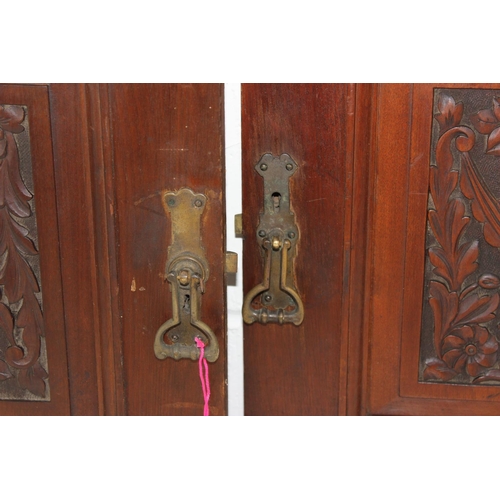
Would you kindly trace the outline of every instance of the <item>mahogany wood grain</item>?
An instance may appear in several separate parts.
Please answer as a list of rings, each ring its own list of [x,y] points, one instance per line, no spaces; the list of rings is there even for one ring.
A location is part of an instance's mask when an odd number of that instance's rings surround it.
[[[290,202],[301,233],[294,261],[296,285],[304,303],[305,317],[301,326],[254,323],[244,329],[245,395],[245,414],[250,415],[332,415],[339,413],[340,356],[348,352],[346,336],[342,345],[343,300],[348,272],[344,234],[351,231],[345,226],[346,198],[351,196],[351,182],[346,182],[352,168],[352,139],[354,100],[354,85],[250,84],[242,86],[243,199],[244,261],[244,293],[263,279],[263,260],[256,241],[255,232],[263,205],[263,180],[254,172],[254,166],[264,153],[280,154],[288,153],[299,166],[290,183]],[[343,392],[347,383],[344,377],[342,384]],[[341,411],[346,411],[345,400]]]
[[[484,415],[500,413],[499,387],[421,381],[419,377],[420,348],[434,88],[499,88],[500,85],[446,84],[251,84],[242,86],[244,293],[262,281],[263,259],[254,234],[262,207],[262,180],[253,167],[264,153],[289,153],[300,167],[290,182],[291,207],[301,232],[294,264],[296,285],[305,307],[305,321],[299,326],[270,324],[245,326],[245,411],[247,415]],[[159,84],[151,85],[105,84],[56,84],[48,85],[0,85],[0,103],[28,106],[38,228],[51,402],[0,401],[0,415],[202,415],[203,401],[196,361],[157,360],[152,347],[157,328],[171,316],[171,293],[163,275],[172,229],[158,193],[188,187],[207,196],[208,203],[202,218],[202,240],[211,270],[202,301],[201,317],[217,334],[221,350],[218,361],[210,365],[212,415],[226,415],[225,277],[223,268],[225,243],[224,198],[223,87],[219,85]]]
[[[95,227],[92,188],[92,161],[89,148],[88,119],[85,84],[52,84],[50,88],[50,99],[57,200],[57,208],[60,236],[63,289],[67,335],[71,405],[72,415],[104,415],[104,406],[102,384],[101,348],[97,275],[95,247]]]
[[[117,269],[117,242],[115,212],[116,203],[115,194],[111,130],[109,124],[109,89],[107,84],[86,84],[86,94],[89,120],[88,129],[93,166],[92,170],[95,248],[97,265],[99,271],[97,277],[97,287],[99,310],[99,322],[101,331],[102,377],[104,407],[105,415],[125,415],[125,400],[123,380],[122,347],[122,325],[120,313],[119,292]]]
[[[153,348],[156,331],[172,315],[172,301],[168,283],[164,278],[168,247],[171,243],[171,224],[163,209],[159,195],[162,190],[177,190],[186,187],[206,195],[208,200],[201,222],[202,242],[209,262],[210,274],[202,300],[201,319],[211,327],[218,337],[220,348],[219,360],[210,364],[211,395],[210,404],[211,415],[226,414],[226,376],[225,305],[223,255],[225,246],[223,186],[224,176],[223,105],[223,86],[216,84],[170,84],[109,85],[109,117],[116,204],[114,209],[117,223],[116,244],[123,338],[124,389],[127,415],[203,415],[203,398],[198,372],[198,363],[187,359],[177,361],[173,359],[157,360]]]
[[[368,201],[374,188],[374,177],[372,168],[374,127],[377,110],[377,87],[372,84],[357,84],[355,100],[355,128],[353,133],[354,153],[351,205],[352,209],[349,239],[345,238],[349,243],[349,285],[345,290],[344,300],[349,305],[345,313],[348,317],[347,334],[348,351],[346,360],[347,368],[345,375],[347,385],[345,398],[346,402],[346,415],[358,415],[361,410],[361,402],[363,391],[362,367],[364,366],[367,353],[367,333],[369,326],[369,319],[365,312],[366,304],[370,302],[369,288],[365,286],[366,279],[367,249],[371,248],[369,227],[371,222],[371,213]],[[339,395],[342,399],[342,390]]]

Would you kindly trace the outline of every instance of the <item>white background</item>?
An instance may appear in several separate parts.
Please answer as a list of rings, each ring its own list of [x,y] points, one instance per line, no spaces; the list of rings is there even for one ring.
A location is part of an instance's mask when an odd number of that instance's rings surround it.
[[[242,238],[236,238],[234,232],[234,215],[242,213],[241,196],[241,85],[237,83],[227,83],[224,88],[225,94],[225,125],[226,171],[226,228],[227,250],[237,252],[239,262],[236,286],[227,287],[227,311],[228,323],[227,327],[228,349],[228,416],[240,416],[244,415],[243,380],[243,329],[241,309],[243,300],[242,279]]]

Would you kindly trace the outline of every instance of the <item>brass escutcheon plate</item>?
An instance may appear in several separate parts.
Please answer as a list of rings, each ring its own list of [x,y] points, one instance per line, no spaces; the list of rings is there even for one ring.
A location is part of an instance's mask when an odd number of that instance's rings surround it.
[[[194,360],[198,359],[200,351],[195,342],[195,338],[201,339],[205,345],[205,358],[212,363],[219,357],[219,348],[217,339],[211,328],[200,319],[201,297],[205,290],[205,284],[209,275],[209,268],[201,241],[201,217],[207,202],[205,195],[194,192],[190,189],[184,188],[176,192],[164,190],[161,195],[165,213],[172,218],[172,242],[168,250],[168,258],[165,269],[165,275],[170,284],[172,295],[172,317],[159,328],[155,337],[154,350],[157,359],[163,359],[170,357],[175,359],[188,358]]]
[[[299,165],[287,154],[276,157],[271,154],[264,154],[255,166],[255,170],[264,180],[264,210],[260,216],[260,222],[256,232],[257,240],[264,253],[264,275],[262,283],[254,287],[245,298],[243,306],[243,318],[246,323],[250,324],[257,321],[263,324],[270,322],[282,324],[286,323],[301,324],[304,316],[303,304],[294,284],[293,267],[293,260],[297,243],[299,239],[299,229],[295,220],[295,216],[290,207],[289,179],[296,171]]]

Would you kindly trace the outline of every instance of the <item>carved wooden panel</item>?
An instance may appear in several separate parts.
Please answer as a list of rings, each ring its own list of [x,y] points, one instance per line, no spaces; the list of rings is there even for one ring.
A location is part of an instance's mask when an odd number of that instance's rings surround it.
[[[40,274],[37,228],[36,222],[29,131],[28,110],[26,106],[2,104],[0,108],[0,373],[0,400],[27,400],[50,401],[50,391],[48,382],[47,359],[41,301]]]
[[[434,93],[434,118],[432,132],[428,209],[424,295],[422,322],[419,377],[421,381],[460,384],[500,384],[499,327],[498,309],[500,302],[500,175],[500,91],[475,89],[438,89]]]

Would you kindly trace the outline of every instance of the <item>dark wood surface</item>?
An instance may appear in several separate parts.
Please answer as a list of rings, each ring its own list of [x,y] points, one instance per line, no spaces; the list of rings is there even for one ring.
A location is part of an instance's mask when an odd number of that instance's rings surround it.
[[[434,113],[433,108],[434,88],[491,88],[491,85],[451,85],[445,84],[409,85],[378,85],[378,111],[376,125],[376,142],[374,150],[374,190],[370,196],[373,220],[369,227],[371,245],[367,257],[370,269],[367,281],[369,326],[364,333],[367,337],[364,341],[369,348],[364,363],[364,380],[362,413],[377,414],[478,415],[500,413],[498,387],[419,381],[419,367],[425,252],[425,238],[429,184],[431,140],[431,129]]]
[[[201,317],[216,333],[220,346],[220,358],[210,365],[211,396],[210,409],[213,415],[226,415],[225,279],[223,266],[225,242],[223,185],[224,169],[223,86],[216,84],[160,84],[154,85],[55,84],[51,85],[0,86],[2,103],[27,105],[30,113],[31,143],[37,208],[51,395],[51,403],[0,401],[0,414],[147,415],[203,415],[203,398],[197,363],[190,360],[156,359],[153,348],[156,329],[171,316],[171,294],[164,275],[168,247],[171,242],[170,221],[164,213],[159,194],[163,189],[176,190],[186,187],[206,195],[208,200],[202,219],[202,241],[209,263],[210,275],[202,301]]]
[[[245,397],[245,414],[250,415],[333,415],[339,413],[339,394],[341,354],[348,351],[342,329],[347,326],[343,321],[343,295],[349,267],[344,242],[345,233],[351,230],[345,226],[346,199],[350,194],[352,180],[346,180],[352,169],[352,136],[356,90],[353,85],[248,84],[242,87],[243,189],[244,272],[244,293],[263,279],[263,262],[255,233],[263,206],[263,184],[253,167],[265,152],[277,156],[287,152],[300,167],[290,180],[290,201],[300,232],[295,263],[296,285],[304,303],[305,317],[301,326],[253,323],[244,329]],[[347,381],[343,378],[343,391]]]
[[[289,153],[301,167],[292,179],[291,204],[301,231],[295,267],[296,282],[305,304],[305,321],[300,327],[256,324],[245,327],[245,410],[247,414],[321,414],[466,415],[499,414],[498,389],[494,384],[500,377],[493,353],[487,359],[481,354],[461,379],[458,366],[453,374],[443,361],[430,361],[448,373],[433,381],[424,370],[426,361],[421,342],[429,188],[433,144],[434,88],[457,88],[473,104],[480,99],[462,89],[499,89],[499,85],[385,84],[346,86],[326,83],[322,85],[243,85],[243,144],[244,292],[262,280],[262,258],[254,235],[262,205],[262,183],[252,168],[263,153]],[[498,145],[498,104],[490,100],[464,121],[486,137],[477,143],[491,149],[486,174],[496,165],[498,153],[491,150]],[[462,182],[461,189],[476,206],[474,216],[481,223],[491,221],[485,242],[496,242],[496,223],[485,211],[489,208],[495,212],[497,203],[481,185],[474,192]],[[489,339],[485,349],[494,351],[496,310],[474,315],[475,335]],[[466,299],[471,303],[496,305],[494,275],[483,285],[483,291]],[[472,281],[476,266],[471,257],[458,270]],[[496,275],[490,256],[479,267]],[[451,116],[441,118],[443,127],[460,126]],[[451,223],[442,215],[448,233],[466,222]],[[492,201],[473,201],[479,192]],[[470,378],[481,372],[484,380]],[[477,147],[474,156],[485,155]]]
[[[99,306],[99,323],[101,331],[106,332],[101,338],[103,409],[105,415],[125,415],[125,400],[123,379],[122,320],[120,309],[120,297],[117,270],[117,246],[118,240],[115,221],[116,196],[115,192],[113,160],[112,138],[109,123],[109,99],[108,86],[104,84],[87,84],[86,88],[89,138],[90,149],[93,162],[92,177],[93,186],[92,190],[95,227],[94,231],[96,260],[98,269],[97,280],[97,294]]]
[[[346,221],[350,219],[350,224],[346,223],[344,246],[349,257],[348,271],[349,277],[344,288],[344,316],[343,343],[346,347],[341,355],[341,373],[345,384],[340,386],[339,398],[340,402],[339,414],[358,415],[361,410],[362,388],[362,372],[368,348],[368,339],[366,333],[370,328],[369,318],[365,311],[365,306],[371,302],[369,287],[365,286],[367,279],[367,249],[371,248],[371,234],[369,230],[372,214],[368,201],[374,189],[373,162],[374,141],[377,106],[377,87],[371,84],[357,84],[354,113],[353,156],[352,180],[347,176],[348,195],[346,197]]]
[[[50,86],[50,97],[55,173],[57,194],[63,286],[65,310],[72,415],[104,415],[100,335],[108,333],[101,330],[99,322],[99,302],[97,292],[97,279],[98,273],[95,250],[95,234],[98,227],[94,219],[92,175],[92,162],[90,151],[86,92],[83,84],[55,84]]]
[[[173,85],[109,85],[109,119],[112,141],[113,166],[116,200],[118,282],[122,317],[123,355],[126,413],[130,415],[202,415],[203,400],[197,362],[186,359],[176,361],[172,359],[158,360],[154,354],[153,347],[156,331],[172,314],[171,294],[164,273],[168,247],[171,243],[171,224],[164,212],[159,194],[165,188],[174,191],[186,187],[206,195],[208,201],[201,221],[202,241],[209,262],[210,274],[202,300],[201,319],[210,326],[217,335],[221,351],[218,361],[210,364],[211,391],[210,408],[212,415],[226,414],[225,290],[224,286],[223,251],[225,247],[223,186],[224,174],[223,113],[223,86],[218,84]]]
[[[53,138],[50,123],[48,90],[47,86],[21,85],[0,85],[0,104],[28,106],[32,167],[36,208],[43,302],[43,319],[47,353],[50,390],[50,402],[42,402],[0,401],[0,415],[70,415],[70,406],[65,329],[65,313],[63,306],[60,253],[60,243],[61,233],[58,224],[54,179],[54,165],[52,153]]]
[[[479,415],[500,413],[498,386],[423,379],[424,358],[421,341],[425,267],[429,185],[435,88],[466,89],[500,89],[500,85],[394,84],[248,84],[242,90],[244,278],[244,293],[263,280],[263,258],[254,235],[262,208],[263,181],[253,168],[264,153],[289,154],[300,167],[290,182],[291,207],[301,232],[294,264],[294,280],[306,308],[303,325],[245,325],[245,411],[247,415]],[[161,204],[159,192],[187,187],[207,195],[208,203],[202,218],[202,241],[209,261],[210,275],[202,301],[202,318],[216,333],[222,351],[217,362],[210,365],[212,415],[226,415],[225,283],[223,251],[225,246],[224,199],[223,86],[214,85],[56,84],[52,85],[0,85],[1,104],[28,105],[43,293],[43,307],[51,396],[51,402],[0,401],[0,415],[201,415],[203,402],[196,361],[157,360],[152,349],[157,328],[171,316],[171,293],[163,275],[171,233],[170,221]],[[489,146],[496,147],[493,125],[478,125],[488,136]],[[471,202],[475,193],[461,185]]]

